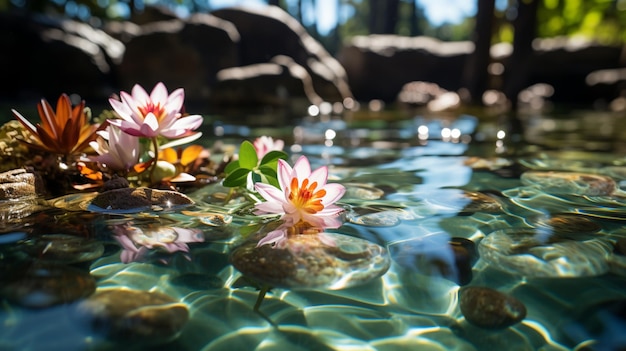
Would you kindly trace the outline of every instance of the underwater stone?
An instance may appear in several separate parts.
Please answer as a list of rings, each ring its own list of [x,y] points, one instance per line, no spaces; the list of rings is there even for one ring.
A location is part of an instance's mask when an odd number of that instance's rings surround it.
[[[434,233],[429,235],[395,243],[389,244],[389,251],[393,260],[403,267],[411,271],[432,277],[441,277],[461,285],[465,285],[472,281],[473,275],[472,269],[474,264],[478,259],[478,254],[475,243],[469,239],[456,237],[450,238],[447,234],[441,233]]]
[[[259,283],[263,283],[274,287],[295,288],[323,288],[335,290],[366,283],[381,276],[389,269],[390,259],[385,249],[378,245],[359,238],[333,233],[319,233],[317,234],[294,234],[288,236],[284,245],[279,248],[275,248],[270,245],[256,246],[260,238],[256,237],[233,250],[230,256],[230,260],[234,267],[249,278]],[[329,246],[328,242],[335,242]]]
[[[559,238],[566,238],[575,240],[590,239],[594,237],[594,234],[601,230],[602,228],[596,221],[583,215],[571,213],[558,213],[554,214],[540,215],[534,216],[530,216],[526,219],[531,225],[536,226],[538,230],[543,230]]]
[[[153,292],[125,289],[112,288],[100,290],[78,305],[79,314],[89,320],[94,330],[114,339],[150,344],[161,343],[175,339],[189,319],[189,311],[185,305],[164,294]]]
[[[486,287],[467,287],[460,290],[460,308],[466,320],[470,323],[477,326],[488,329],[503,329],[513,325],[524,319],[526,315],[526,308],[523,303],[514,297]]]
[[[35,308],[44,308],[59,304],[71,302],[91,295],[96,289],[95,279],[86,272],[73,267],[43,262],[29,262],[18,266],[0,267],[0,295],[13,303],[26,307]]]
[[[530,171],[521,175],[521,180],[523,184],[537,187],[550,194],[578,195],[595,196],[603,196],[614,195],[618,190],[617,184],[611,177],[595,174],[572,172],[560,172],[552,171],[548,172]]]
[[[67,264],[90,261],[99,258],[104,252],[104,245],[99,241],[72,235],[62,234],[46,234],[29,238],[21,243],[20,247],[32,257],[44,260]]]
[[[132,210],[141,211],[156,206],[166,209],[172,207],[194,204],[192,199],[181,193],[175,191],[154,189],[145,187],[137,188],[122,188],[109,190],[99,194],[92,200],[91,204],[96,206],[104,210]]]
[[[607,258],[613,249],[612,244],[600,238],[573,240],[543,229],[525,228],[511,228],[494,231],[481,240],[478,247],[481,258],[494,267],[515,274],[519,274],[529,277],[572,277],[595,276],[605,274],[609,269]]]

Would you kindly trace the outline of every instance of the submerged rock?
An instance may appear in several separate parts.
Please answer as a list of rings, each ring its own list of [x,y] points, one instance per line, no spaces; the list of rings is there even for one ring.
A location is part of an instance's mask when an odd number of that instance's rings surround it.
[[[274,287],[297,288],[323,288],[335,290],[366,283],[381,276],[390,268],[390,258],[385,249],[378,245],[359,238],[333,233],[321,233],[317,234],[303,234],[289,235],[281,249],[267,245],[257,247],[257,240],[251,240],[238,247],[231,253],[230,260],[235,267],[246,276],[260,283],[264,283]]]
[[[551,171],[547,172],[533,171],[525,172],[521,177],[522,184],[534,186],[550,194],[576,195],[597,196],[607,196],[619,194],[623,194],[619,191],[616,182],[610,177],[596,174],[573,172],[561,172]]]
[[[175,339],[189,319],[189,311],[185,305],[170,297],[161,293],[126,289],[119,289],[105,289],[98,292],[79,304],[78,308],[80,315],[89,320],[93,329],[111,338],[128,342],[136,342],[150,344],[161,343]]]
[[[166,209],[174,207],[189,205],[195,203],[190,198],[183,194],[175,191],[154,189],[145,187],[137,188],[121,188],[109,190],[99,194],[92,200],[91,204],[104,211],[117,210],[128,212],[138,212],[153,208]]]
[[[38,236],[32,237],[21,242],[20,248],[32,257],[48,261],[67,264],[90,261],[99,258],[104,252],[104,245],[99,241],[73,235],[63,234],[46,234]]]
[[[483,328],[492,329],[503,329],[513,325],[524,319],[526,315],[526,308],[523,303],[514,297],[486,287],[466,287],[460,291],[460,308],[465,318],[469,323]]]
[[[31,262],[18,266],[0,267],[0,296],[14,303],[25,307],[36,308],[43,308],[74,301],[91,295],[96,289],[95,279],[86,272],[73,267],[49,263],[43,262]]]

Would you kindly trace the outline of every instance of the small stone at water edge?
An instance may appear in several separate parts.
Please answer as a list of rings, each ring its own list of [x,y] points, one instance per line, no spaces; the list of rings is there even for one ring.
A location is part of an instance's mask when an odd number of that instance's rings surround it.
[[[82,316],[90,320],[93,328],[111,338],[134,343],[149,344],[166,342],[176,338],[189,319],[189,311],[185,305],[170,297],[161,293],[126,289],[111,288],[100,290],[79,304],[78,308]]]
[[[514,297],[486,287],[467,287],[460,290],[460,308],[466,320],[470,323],[477,326],[488,329],[503,329],[518,323],[526,317],[526,308],[523,303]]]

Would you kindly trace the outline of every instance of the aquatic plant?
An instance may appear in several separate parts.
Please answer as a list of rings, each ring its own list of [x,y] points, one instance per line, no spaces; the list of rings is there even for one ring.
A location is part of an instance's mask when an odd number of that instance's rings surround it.
[[[99,155],[89,157],[89,160],[99,163],[100,167],[106,169],[116,172],[121,172],[125,174],[139,163],[140,151],[140,146],[138,137],[125,133],[118,127],[111,125],[105,130],[97,132],[99,138],[89,144]]]
[[[14,109],[11,110],[16,119],[27,129],[30,134],[28,139],[24,140],[30,148],[36,149],[41,151],[68,156],[74,154],[79,153],[87,148],[90,142],[96,138],[96,131],[103,128],[106,124],[91,124],[88,111],[85,107],[85,102],[83,99],[77,106],[72,106],[71,100],[67,94],[62,94],[57,101],[56,112],[48,102],[43,98],[37,105],[39,115],[41,119],[41,123],[34,125],[26,118]]]
[[[190,136],[194,134],[198,137],[202,134],[192,132],[202,124],[203,118],[199,115],[191,115],[183,116],[181,112],[184,100],[184,89],[179,88],[169,94],[164,84],[159,81],[149,95],[144,88],[137,84],[132,88],[131,95],[124,91],[120,92],[120,100],[110,97],[109,102],[119,117],[107,120],[110,124],[118,127],[123,131],[131,135],[151,139],[153,151],[153,164],[150,170],[150,182],[154,181],[154,172],[158,165],[159,151],[159,136],[171,139],[176,139]]]
[[[285,238],[288,233],[284,228],[301,228],[296,234],[315,228],[337,228],[342,224],[338,217],[343,209],[335,204],[344,194],[346,190],[343,185],[336,183],[327,184],[328,176],[328,169],[325,165],[313,171],[306,156],[301,156],[292,167],[285,161],[279,158],[277,171],[279,187],[263,183],[255,183],[255,189],[266,201],[255,205],[255,214],[277,214],[281,215],[280,219],[285,222],[285,227],[275,230],[259,241],[258,246],[269,244],[277,244]]]
[[[260,141],[257,139],[254,144],[248,141],[243,141],[239,148],[238,160],[233,160],[226,166],[225,171],[226,176],[222,184],[227,187],[240,187],[246,185],[249,190],[254,190],[254,184],[258,182],[266,183],[271,185],[278,186],[278,177],[276,171],[279,159],[287,159],[287,154],[280,150],[276,149],[279,144],[276,141],[271,144]],[[254,146],[259,144],[259,148]]]
[[[119,100],[110,97],[109,102],[120,119],[109,119],[109,123],[118,127],[128,134],[140,137],[155,138],[160,135],[172,139],[178,138],[189,135],[202,124],[203,118],[199,115],[182,116],[181,111],[184,100],[184,88],[179,88],[169,94],[164,84],[160,82],[155,85],[149,96],[145,89],[137,84],[131,90],[132,95],[122,91]]]

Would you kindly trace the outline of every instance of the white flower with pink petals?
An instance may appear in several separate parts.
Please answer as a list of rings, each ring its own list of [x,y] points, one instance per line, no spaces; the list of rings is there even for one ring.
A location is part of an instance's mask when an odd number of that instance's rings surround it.
[[[309,161],[305,156],[301,156],[295,163],[293,169],[285,160],[279,159],[277,172],[280,189],[266,183],[255,183],[255,190],[267,201],[255,205],[255,214],[280,214],[286,226],[293,226],[302,223],[315,228],[338,228],[342,223],[338,218],[343,209],[335,204],[344,194],[346,190],[343,185],[335,183],[327,184],[328,176],[328,169],[325,165],[312,172]],[[283,240],[288,234],[284,233],[272,232],[259,242],[258,246]]]
[[[274,140],[272,137],[265,136],[261,136],[254,140],[253,145],[256,151],[258,159],[261,160],[265,155],[271,151],[283,151],[284,145],[284,141],[279,139]]]
[[[180,111],[183,105],[184,97],[184,91],[181,87],[169,94],[164,84],[160,81],[149,94],[139,85],[135,85],[132,89],[132,95],[125,92],[120,93],[121,101],[113,98],[108,100],[120,119],[109,119],[110,124],[118,127],[128,134],[140,137],[155,138],[160,135],[169,138],[178,138],[188,135],[202,124],[203,118],[199,115],[182,116]]]

